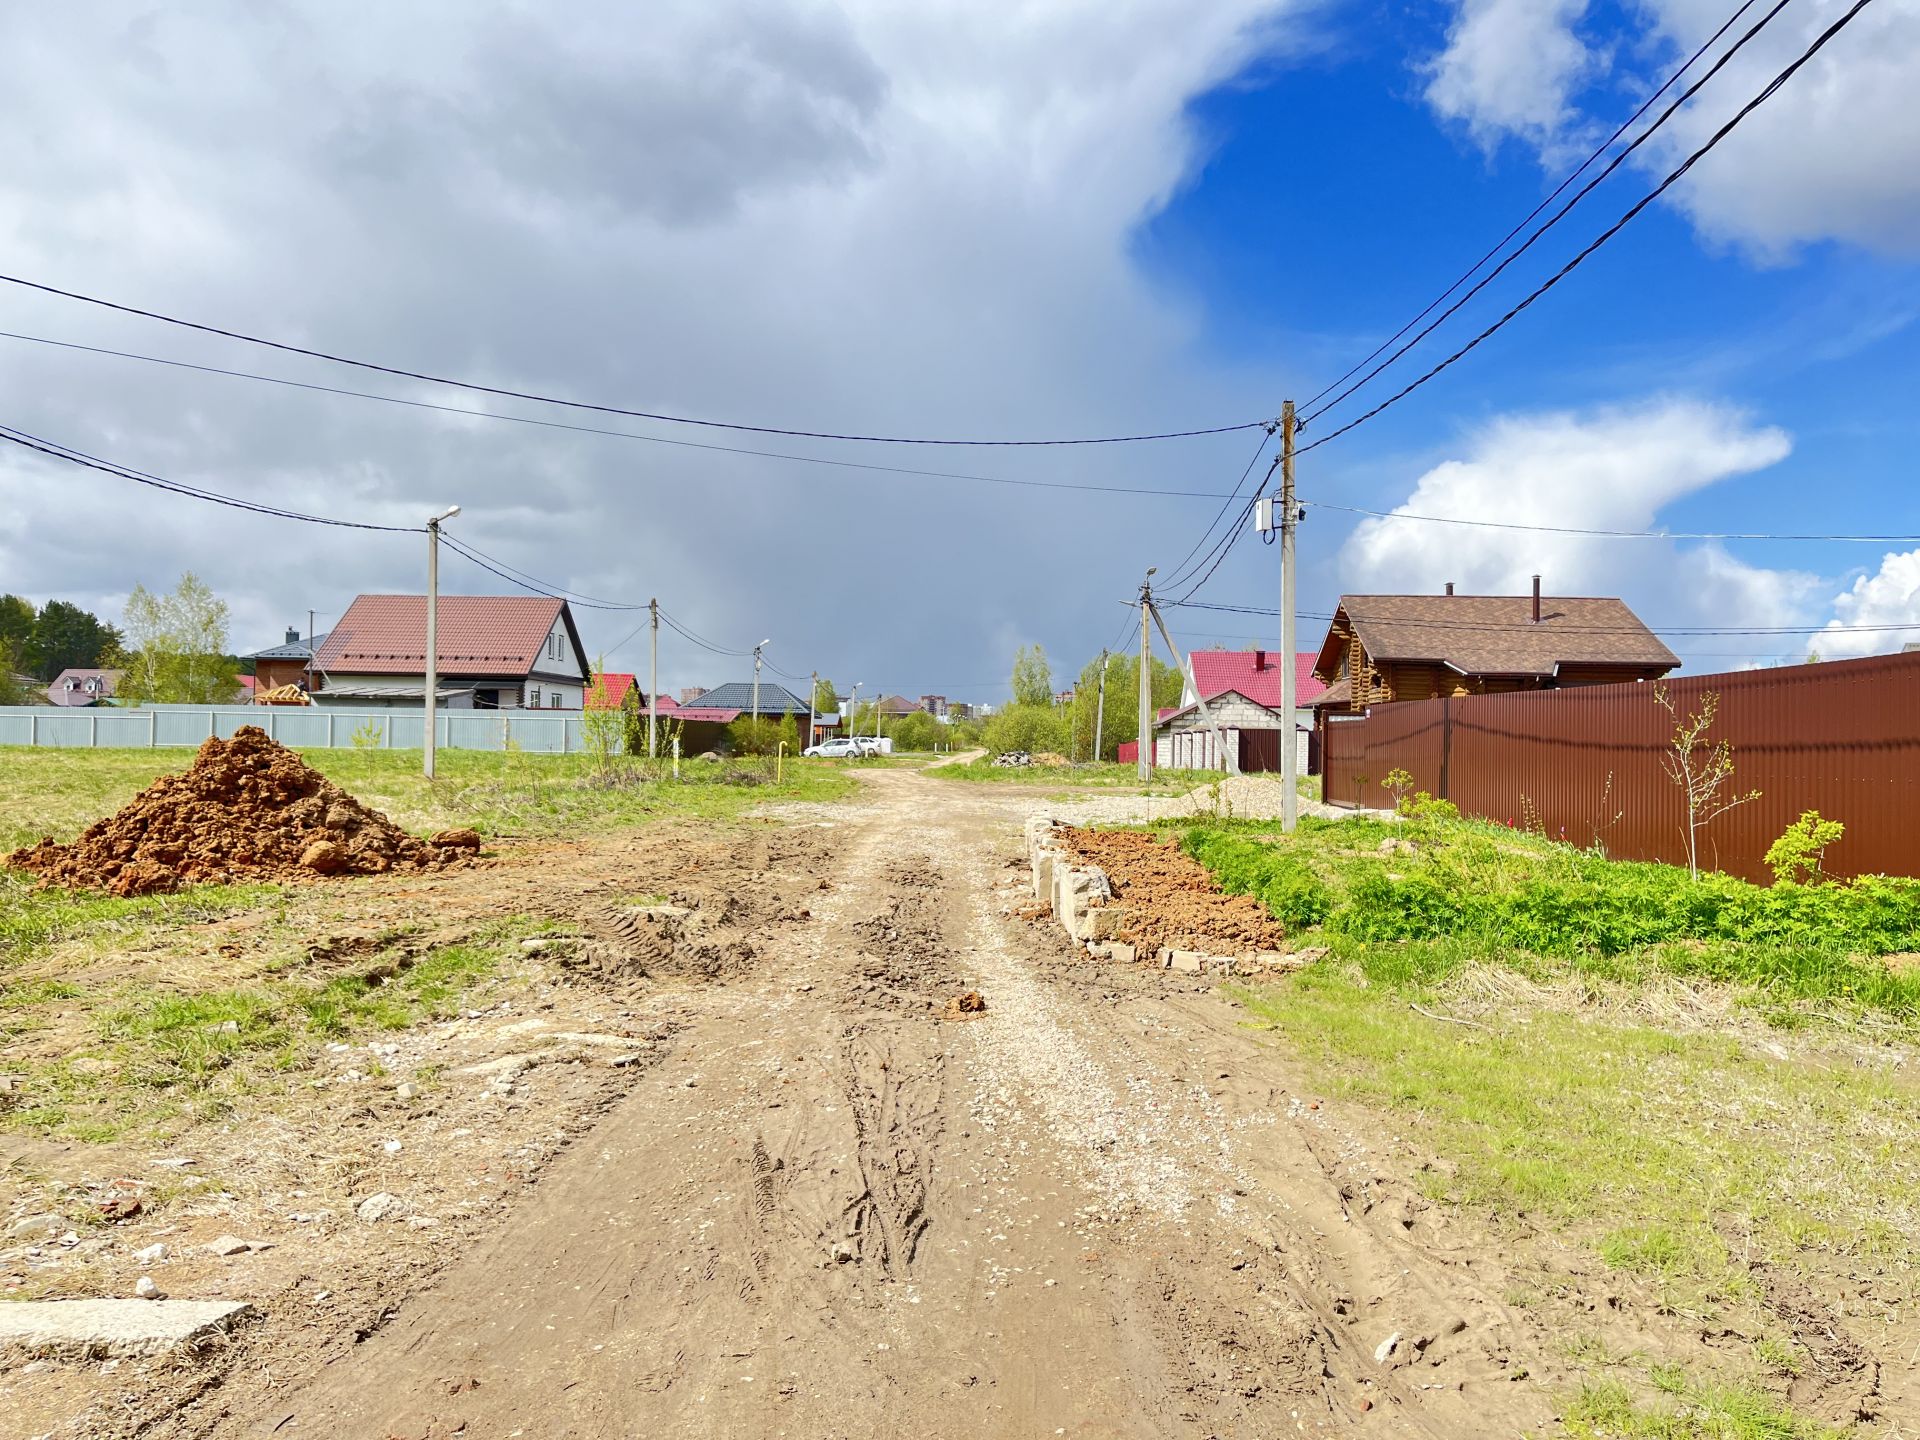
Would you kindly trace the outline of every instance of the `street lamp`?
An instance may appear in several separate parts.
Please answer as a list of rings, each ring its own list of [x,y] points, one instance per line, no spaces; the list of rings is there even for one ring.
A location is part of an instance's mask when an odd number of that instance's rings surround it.
[[[440,525],[461,513],[461,506],[455,505],[427,520],[428,552],[426,611],[423,768],[425,777],[431,781],[435,776],[435,708],[438,677],[437,664],[437,559]]]
[[[754,666],[752,713],[756,728],[760,717],[759,696],[762,650],[771,643],[770,639],[764,639],[753,648]]]

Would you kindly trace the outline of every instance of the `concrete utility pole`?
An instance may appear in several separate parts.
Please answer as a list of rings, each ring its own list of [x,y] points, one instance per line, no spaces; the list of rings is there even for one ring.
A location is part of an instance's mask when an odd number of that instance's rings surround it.
[[[1094,763],[1099,763],[1102,758],[1102,746],[1104,715],[1104,693],[1109,653],[1104,647],[1100,659],[1100,671],[1097,694],[1096,723],[1094,735],[1092,759]]]
[[[770,643],[770,639],[761,642],[755,646],[753,651],[754,665],[754,672],[752,698],[752,717],[757,727],[760,716],[759,696],[762,659],[762,650]]]
[[[1138,701],[1137,777],[1143,784],[1151,779],[1154,740],[1152,726],[1153,714],[1151,684],[1150,618],[1152,600],[1151,576],[1158,571],[1155,567],[1149,569],[1140,591],[1140,649]]]
[[[437,661],[437,601],[438,597],[437,558],[441,523],[458,515],[461,507],[456,505],[427,520],[428,546],[427,585],[425,619],[425,664],[423,772],[428,780],[435,778],[436,705],[438,676]]]
[[[657,597],[649,601],[651,636],[649,684],[648,747],[649,759],[657,756],[658,685],[658,667],[659,615]]]
[[[1295,533],[1297,514],[1294,467],[1296,422],[1294,401],[1288,400],[1283,405],[1281,420],[1282,445],[1281,540],[1282,591],[1281,600],[1281,707],[1283,720],[1281,766],[1283,788],[1282,805],[1282,832],[1293,833],[1298,817],[1297,768],[1297,687],[1295,598],[1296,578]]]
[[[816,724],[817,710],[818,671],[811,672],[809,702],[809,723],[803,742],[803,749],[814,745],[813,732]]]

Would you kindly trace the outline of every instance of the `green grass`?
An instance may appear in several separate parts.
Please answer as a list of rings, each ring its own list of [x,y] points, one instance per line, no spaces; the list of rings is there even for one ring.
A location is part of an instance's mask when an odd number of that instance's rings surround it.
[[[993,764],[989,758],[962,764],[942,765],[928,772],[940,778],[980,783],[1121,789],[1157,795],[1182,794],[1220,779],[1218,772],[1156,769],[1149,784],[1141,787],[1135,766],[1108,763],[1053,766],[1002,767]]]
[[[1437,984],[1469,963],[1499,964],[1539,978],[1571,973],[1596,983],[1643,985],[1665,976],[1732,986],[1783,1023],[1792,1023],[1814,1004],[1920,1022],[1920,969],[1892,969],[1875,957],[1920,948],[1920,881],[1867,876],[1850,884],[1757,886],[1721,875],[1691,876],[1677,867],[1619,861],[1480,822],[1388,823],[1374,819],[1305,820],[1292,838],[1276,834],[1269,823],[1200,822],[1181,829],[1183,847],[1211,871],[1224,890],[1255,895],[1296,934],[1314,933],[1381,982]]]
[[[0,977],[10,968],[60,943],[84,937],[97,951],[124,944],[152,928],[199,923],[254,906],[280,893],[278,887],[259,884],[191,887],[175,894],[123,899],[96,893],[37,888],[31,877],[0,869]]]
[[[532,926],[510,921],[472,943],[435,949],[398,969],[378,961],[353,973],[318,975],[311,968],[245,986],[194,991],[151,989],[96,997],[95,1039],[56,1060],[24,1067],[20,1103],[0,1117],[1,1125],[95,1143],[230,1113],[244,1098],[269,1092],[308,1064],[323,1043],[406,1029],[425,1021],[452,1016],[499,977],[517,937]]]
[[[774,761],[683,762],[677,783],[667,762],[619,761],[602,777],[589,756],[441,750],[437,755],[437,781],[425,780],[418,751],[320,749],[301,752],[308,763],[415,834],[469,824],[488,834],[548,834],[612,828],[680,814],[728,819],[765,800],[834,800],[852,794],[858,782],[828,762],[788,760],[777,787]],[[159,775],[189,767],[194,752],[184,749],[69,749],[0,747],[0,853],[49,835],[63,842],[118,809]]]
[[[1742,1386],[1696,1385],[1678,1370],[1655,1367],[1650,1377],[1652,1387],[1665,1398],[1639,1403],[1625,1384],[1611,1379],[1586,1383],[1566,1408],[1565,1431],[1574,1440],[1827,1440],[1845,1433],[1792,1415],[1764,1393]]]

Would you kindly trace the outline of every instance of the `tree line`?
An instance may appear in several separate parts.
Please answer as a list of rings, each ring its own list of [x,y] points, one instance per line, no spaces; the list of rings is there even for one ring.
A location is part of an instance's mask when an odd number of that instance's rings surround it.
[[[50,682],[67,669],[108,669],[122,672],[114,693],[119,703],[225,704],[235,699],[242,663],[229,652],[229,607],[199,577],[188,571],[171,591],[157,594],[136,583],[118,627],[69,602],[51,599],[37,608],[28,600],[15,594],[0,595],[0,704],[25,704],[34,682]]]

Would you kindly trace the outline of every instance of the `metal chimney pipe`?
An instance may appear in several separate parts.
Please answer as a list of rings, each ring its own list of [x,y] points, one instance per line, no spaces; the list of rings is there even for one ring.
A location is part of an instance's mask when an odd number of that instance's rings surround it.
[[[1445,583],[1445,595],[1450,597],[1455,594],[1455,586],[1454,582],[1450,581]]]
[[[1532,576],[1532,623],[1537,624],[1541,622],[1541,577],[1538,573]]]

